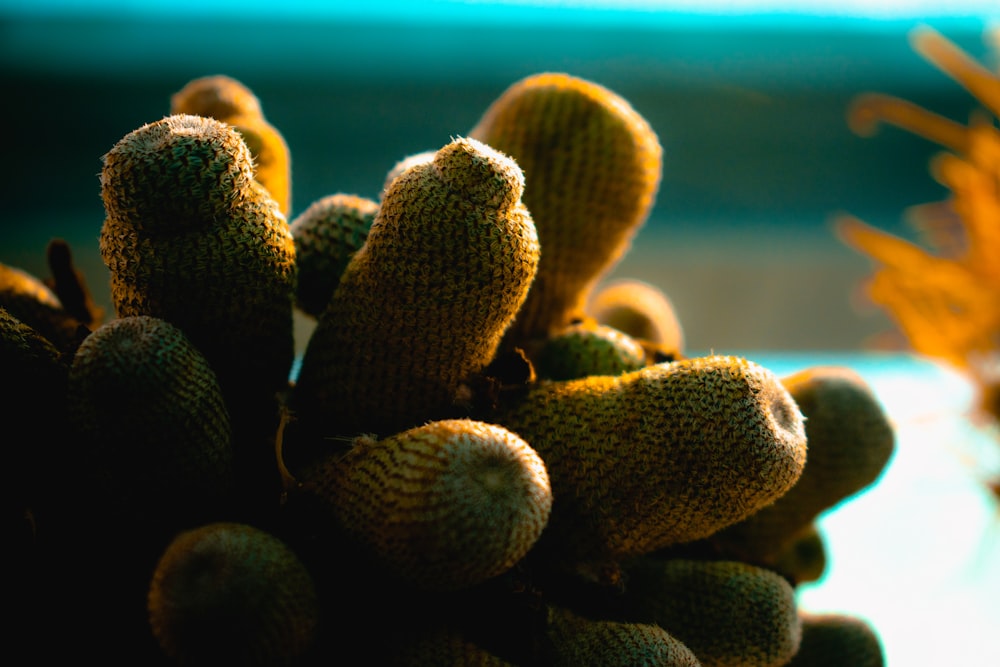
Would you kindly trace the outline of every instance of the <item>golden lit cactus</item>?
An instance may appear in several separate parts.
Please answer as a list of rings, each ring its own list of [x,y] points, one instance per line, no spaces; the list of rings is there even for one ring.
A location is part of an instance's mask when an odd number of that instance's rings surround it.
[[[683,329],[673,304],[669,297],[658,286],[636,279],[618,279],[599,286],[591,295],[586,307],[587,314],[602,324],[612,327],[652,346],[663,353],[672,355],[676,359],[682,357],[685,345]]]
[[[599,665],[607,667],[701,667],[702,663],[688,647],[655,623],[642,623],[590,618],[561,607],[550,607],[546,634],[552,646],[552,657],[545,663],[558,667],[574,667],[582,665]]]
[[[144,315],[113,319],[90,334],[79,347],[70,367],[67,396],[71,421],[91,449],[88,459],[98,469],[98,477],[109,491],[115,512],[122,510],[141,516],[147,528],[166,522],[172,530],[192,521],[214,519],[230,500],[233,487],[233,457],[229,416],[215,374],[204,357],[179,329],[166,321]]]
[[[296,303],[303,312],[317,318],[326,306],[350,258],[364,244],[378,209],[378,203],[362,197],[341,193],[326,196],[316,201],[290,222],[290,229],[295,243],[298,278]]]
[[[311,648],[319,621],[319,604],[312,576],[288,545],[274,535],[249,525],[234,523],[212,523],[179,534],[168,546],[157,564],[148,589],[149,620],[153,633],[164,652],[179,664],[266,666],[291,664]]]
[[[864,378],[852,369],[836,366],[815,366],[782,378],[783,383],[805,417],[805,429],[808,445],[808,454],[804,470],[795,485],[773,503],[743,521],[712,536],[710,540],[714,545],[750,562],[770,564],[823,512],[874,483],[883,471],[894,451],[895,439],[893,427],[885,410]]]
[[[294,353],[293,320],[296,275],[294,243],[287,222],[268,193],[253,180],[253,158],[237,130],[215,119],[191,115],[172,115],[126,134],[105,156],[101,180],[106,216],[100,239],[101,254],[110,271],[112,299],[119,317],[145,315],[163,319],[178,327],[204,355],[216,374],[232,417],[238,481],[249,493],[276,494],[278,485],[273,452],[273,436],[277,426],[278,394],[287,390]]]
[[[283,214],[288,217],[291,213],[291,168],[290,151],[282,134],[265,119],[259,100],[252,91],[239,81],[225,75],[214,75],[193,79],[171,97],[170,114],[186,114],[211,117],[233,126],[239,131],[253,155],[255,179],[265,187],[278,204]]]
[[[616,329],[590,320],[571,324],[560,331],[554,332],[539,348],[535,360],[538,376],[545,379],[558,380],[577,379],[592,375],[615,375],[640,369],[646,365],[646,350],[638,341]]]
[[[570,565],[638,555],[707,536],[742,519],[785,493],[798,479],[806,460],[806,440],[800,411],[777,377],[765,367],[738,357],[710,356],[650,366],[619,376],[593,376],[577,380],[540,382],[513,404],[501,409],[495,420],[526,439],[545,461],[555,495],[551,519],[542,540]]]
[[[523,174],[512,159],[475,140],[458,138],[437,151],[433,160],[419,163],[398,176],[386,192],[364,245],[352,256],[307,345],[293,396],[302,426],[321,430],[325,436],[340,434],[352,437],[363,432],[394,433],[431,419],[458,416],[455,405],[464,383],[493,361],[502,336],[522,304],[535,275],[539,257],[538,238],[530,215],[521,202]]]
[[[661,178],[661,145],[648,123],[626,100],[603,86],[563,73],[541,73],[517,81],[492,103],[469,135],[514,158],[527,177],[524,201],[537,225],[542,254],[537,280],[507,337],[513,345],[526,345],[564,327],[581,314],[594,283],[619,260],[650,213]]]
[[[819,613],[800,611],[800,620],[802,631],[801,644],[798,652],[786,666],[791,667],[883,667],[886,662],[880,637],[873,627],[864,619],[840,613]]]
[[[57,295],[41,280],[21,269],[0,263],[0,306],[48,340],[62,352],[72,352],[86,333],[81,334],[82,323],[66,311]]]
[[[636,561],[628,571],[627,594],[637,619],[659,625],[690,649],[704,667],[777,667],[785,665],[799,648],[802,630],[798,615],[794,588],[781,576],[769,570],[737,561],[646,558]]]
[[[466,419],[434,421],[380,440],[360,436],[346,454],[335,454],[303,479],[302,489],[328,510],[334,521],[397,577],[418,589],[449,590],[472,586],[507,571],[532,548],[547,523],[553,499],[544,462],[526,442],[503,427]]]

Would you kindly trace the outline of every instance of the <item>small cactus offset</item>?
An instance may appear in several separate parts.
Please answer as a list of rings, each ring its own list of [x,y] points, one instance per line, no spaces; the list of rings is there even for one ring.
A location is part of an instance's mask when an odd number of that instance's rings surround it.
[[[295,552],[281,539],[263,530],[244,524],[219,522],[183,532],[170,542],[156,565],[148,590],[148,612],[153,634],[166,654],[182,665],[244,665],[249,667],[293,664],[312,647],[319,622],[319,605],[312,577]]]
[[[702,667],[702,663],[690,649],[656,623],[642,623],[589,617],[577,613],[567,608],[552,606],[549,611],[549,621],[546,634],[552,646],[551,666],[572,667],[580,665],[600,665],[608,667]]]
[[[565,326],[584,313],[587,298],[597,280],[621,258],[650,213],[660,183],[662,150],[657,136],[646,120],[621,96],[596,83],[561,73],[540,73],[514,83],[491,104],[469,135],[512,157],[531,179],[523,197],[537,227],[542,253],[537,282],[506,338],[508,343],[529,348],[530,344]]]
[[[316,319],[322,313],[351,257],[364,244],[378,209],[378,203],[358,196],[339,193],[324,197],[316,201],[290,222],[290,229],[295,243],[298,274],[296,305],[308,315]]]
[[[247,86],[232,77],[221,75],[199,77],[191,81],[170,97],[170,114],[186,114],[210,117],[233,126],[239,132],[249,148],[254,160],[254,177],[276,201],[282,213],[287,217],[291,215],[291,163],[290,152],[284,137],[265,117],[259,100]]]
[[[682,357],[685,347],[683,326],[672,302],[662,289],[655,285],[637,279],[620,279],[598,286],[591,295],[586,307],[587,314],[601,324],[617,329],[645,343],[654,349],[678,359]]]
[[[362,544],[396,576],[414,587],[431,590],[450,590],[470,587],[505,572],[529,552],[547,524],[553,498],[544,462],[524,440],[500,426],[464,419],[432,422],[380,440],[361,437],[345,455],[334,455],[303,481],[303,489],[320,500],[339,524]]]
[[[640,369],[648,364],[646,350],[641,343],[617,329],[588,320],[574,323],[562,330],[554,333],[542,344],[536,356],[537,373],[540,378],[555,380],[566,380],[582,378],[593,375],[615,375]]]
[[[354,436],[366,432],[390,434],[431,419],[457,416],[462,387],[493,360],[502,336],[523,303],[534,278],[539,259],[538,239],[530,214],[520,201],[524,184],[522,171],[506,156],[472,139],[457,139],[438,150],[433,160],[422,162],[399,174],[385,194],[364,246],[352,256],[309,341],[293,395],[293,403],[304,426],[321,430],[324,435]]]
[[[630,570],[628,595],[636,618],[659,625],[690,648],[704,667],[782,667],[798,652],[802,634],[794,588],[783,578],[772,571],[737,561],[672,559],[661,560],[648,557],[635,562]]]
[[[496,420],[529,441],[545,461],[553,485],[553,512],[545,538],[569,565],[640,555],[671,545],[709,536],[774,501],[795,484],[806,462],[806,440],[802,416],[790,395],[770,370],[738,357],[714,356],[655,365],[617,376],[592,376],[578,380],[540,382],[508,409],[501,408]]]
[[[799,650],[785,667],[842,667],[846,665],[853,667],[884,667],[886,661],[881,639],[871,624],[862,618],[842,613],[820,613],[800,611],[801,641]]]

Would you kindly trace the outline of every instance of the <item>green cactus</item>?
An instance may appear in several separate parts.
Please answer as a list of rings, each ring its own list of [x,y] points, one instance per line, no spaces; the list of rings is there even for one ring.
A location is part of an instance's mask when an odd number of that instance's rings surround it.
[[[290,229],[295,243],[298,274],[296,304],[307,315],[317,319],[325,308],[351,256],[364,244],[378,209],[378,203],[358,196],[339,193],[324,197],[314,202],[290,222]]]
[[[785,665],[799,649],[802,635],[794,589],[783,577],[769,570],[737,561],[716,560],[660,559],[647,557],[632,564],[628,571],[629,579],[627,594],[637,619],[657,624],[684,643],[697,657],[703,667],[779,667]]]
[[[452,590],[473,586],[505,572],[528,553],[545,528],[553,501],[544,462],[525,441],[502,427],[466,419],[433,421],[383,439],[359,438],[345,454],[335,454],[303,480],[303,490],[319,500],[345,532],[367,548],[394,575],[411,586],[430,590]]]
[[[259,100],[247,86],[232,77],[221,75],[211,75],[192,80],[170,97],[170,114],[186,114],[210,117],[226,123],[238,130],[250,150],[254,160],[254,177],[265,188],[278,204],[281,211],[286,217],[291,216],[291,160],[289,148],[282,134],[265,117]]]
[[[307,345],[292,400],[300,422],[327,435],[354,436],[365,432],[391,434],[433,419],[461,416],[462,387],[493,360],[503,334],[521,306],[533,281],[539,258],[538,240],[531,217],[520,201],[524,175],[512,160],[475,140],[456,139],[439,150],[432,161],[419,163],[396,178],[384,197],[365,243],[351,258]]]
[[[153,634],[166,655],[182,665],[244,665],[249,667],[291,664],[306,653],[314,642],[320,620],[318,599],[312,577],[293,550],[281,539],[256,527],[235,523],[211,523],[182,533],[172,540],[157,563],[148,588],[149,621]]]
[[[624,98],[602,86],[564,73],[540,73],[515,82],[494,101],[468,135],[512,157],[528,177],[524,201],[535,222],[542,251],[536,288],[532,290],[506,337],[506,344],[531,349],[533,343],[568,325],[584,313],[586,301],[596,282],[621,258],[650,213],[661,178],[661,145],[649,124]]]
[[[806,440],[802,417],[797,406],[774,374],[759,365],[738,357],[712,356],[655,365],[617,376],[592,376],[578,380],[539,382],[511,405],[501,407],[495,420],[527,440],[546,462],[555,498],[549,525],[542,539],[568,565],[603,562],[643,554],[671,545],[706,537],[776,500],[796,482],[806,462]]]

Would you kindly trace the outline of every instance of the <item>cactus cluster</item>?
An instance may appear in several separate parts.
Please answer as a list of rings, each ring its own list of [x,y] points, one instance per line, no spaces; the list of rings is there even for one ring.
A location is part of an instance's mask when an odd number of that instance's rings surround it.
[[[826,665],[837,654],[857,665],[882,664],[878,634],[862,620],[840,615],[809,615],[796,604],[796,586],[822,575],[825,550],[815,522],[821,513],[874,482],[894,449],[892,425],[863,379],[842,368],[818,368],[783,378],[748,358],[726,355],[689,356],[670,300],[654,286],[638,283],[602,288],[601,280],[622,256],[650,212],[661,177],[661,149],[654,130],[625,99],[597,84],[564,74],[546,73],[518,81],[492,104],[472,131],[390,166],[377,201],[335,191],[288,220],[288,178],[264,173],[264,167],[290,164],[283,141],[252,142],[267,132],[256,96],[225,76],[195,80],[172,98],[171,114],[127,133],[105,155],[100,181],[106,216],[99,238],[116,312],[108,321],[15,268],[0,265],[0,350],[5,368],[3,414],[44,428],[46,447],[13,447],[18,477],[10,501],[24,644],[43,656],[56,635],[107,664],[320,665],[359,655],[368,663],[394,665]],[[293,313],[316,321],[298,365],[294,356]]]

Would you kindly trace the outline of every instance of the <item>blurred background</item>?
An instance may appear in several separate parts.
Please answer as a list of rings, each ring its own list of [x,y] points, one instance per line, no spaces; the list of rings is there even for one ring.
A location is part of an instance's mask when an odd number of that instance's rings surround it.
[[[853,97],[868,90],[893,94],[964,123],[976,104],[968,93],[910,49],[909,33],[928,24],[992,69],[998,62],[986,36],[1000,25],[1000,5],[990,2],[761,1],[509,2],[373,0],[354,2],[184,0],[146,1],[0,0],[0,119],[4,128],[0,262],[45,276],[44,247],[53,236],[67,239],[97,298],[110,311],[106,270],[97,251],[103,214],[98,177],[102,156],[126,133],[167,114],[170,96],[193,78],[211,74],[233,75],[257,93],[267,119],[285,135],[292,155],[293,217],[318,198],[341,191],[376,199],[388,169],[407,155],[439,147],[471,129],[491,102],[517,79],[543,71],[562,71],[600,83],[627,98],[655,129],[665,150],[663,180],[654,211],[628,254],[608,277],[637,277],[662,287],[675,303],[690,353],[749,351],[779,374],[820,363],[850,364],[870,380],[898,426],[898,453],[877,487],[835,510],[820,524],[829,541],[830,565],[824,580],[803,590],[803,603],[817,610],[843,610],[872,620],[882,633],[890,665],[999,664],[1000,578],[996,499],[984,491],[976,474],[982,452],[996,453],[996,438],[964,420],[973,395],[966,379],[926,359],[866,354],[871,338],[893,326],[885,315],[866,304],[858,291],[871,266],[834,236],[830,222],[843,211],[904,237],[913,237],[901,218],[907,206],[943,199],[947,192],[930,177],[927,161],[940,147],[892,126],[867,139],[851,133],[845,116]]]
[[[626,97],[657,131],[665,152],[662,187],[652,216],[612,275],[642,278],[662,287],[674,301],[692,350],[857,350],[888,323],[856,296],[868,262],[836,240],[828,223],[842,210],[887,229],[907,234],[900,218],[906,206],[942,198],[944,190],[928,176],[927,160],[939,147],[893,127],[867,139],[851,133],[844,117],[853,96],[870,89],[895,94],[964,122],[974,103],[969,94],[910,50],[907,33],[922,22],[935,27],[976,58],[995,59],[984,36],[998,10],[995,2],[750,2],[487,2],[375,0],[364,2],[148,1],[0,0],[0,114],[5,130],[2,180],[5,205],[0,221],[0,262],[44,272],[44,246],[53,235],[69,239],[98,299],[107,300],[107,274],[95,251],[103,216],[98,179],[102,155],[127,132],[168,113],[169,97],[192,78],[228,73],[257,93],[267,119],[285,135],[293,159],[293,216],[320,197],[340,191],[376,198],[388,170],[403,156],[440,146],[471,129],[488,105],[516,80],[541,71],[562,71],[598,82]]]

